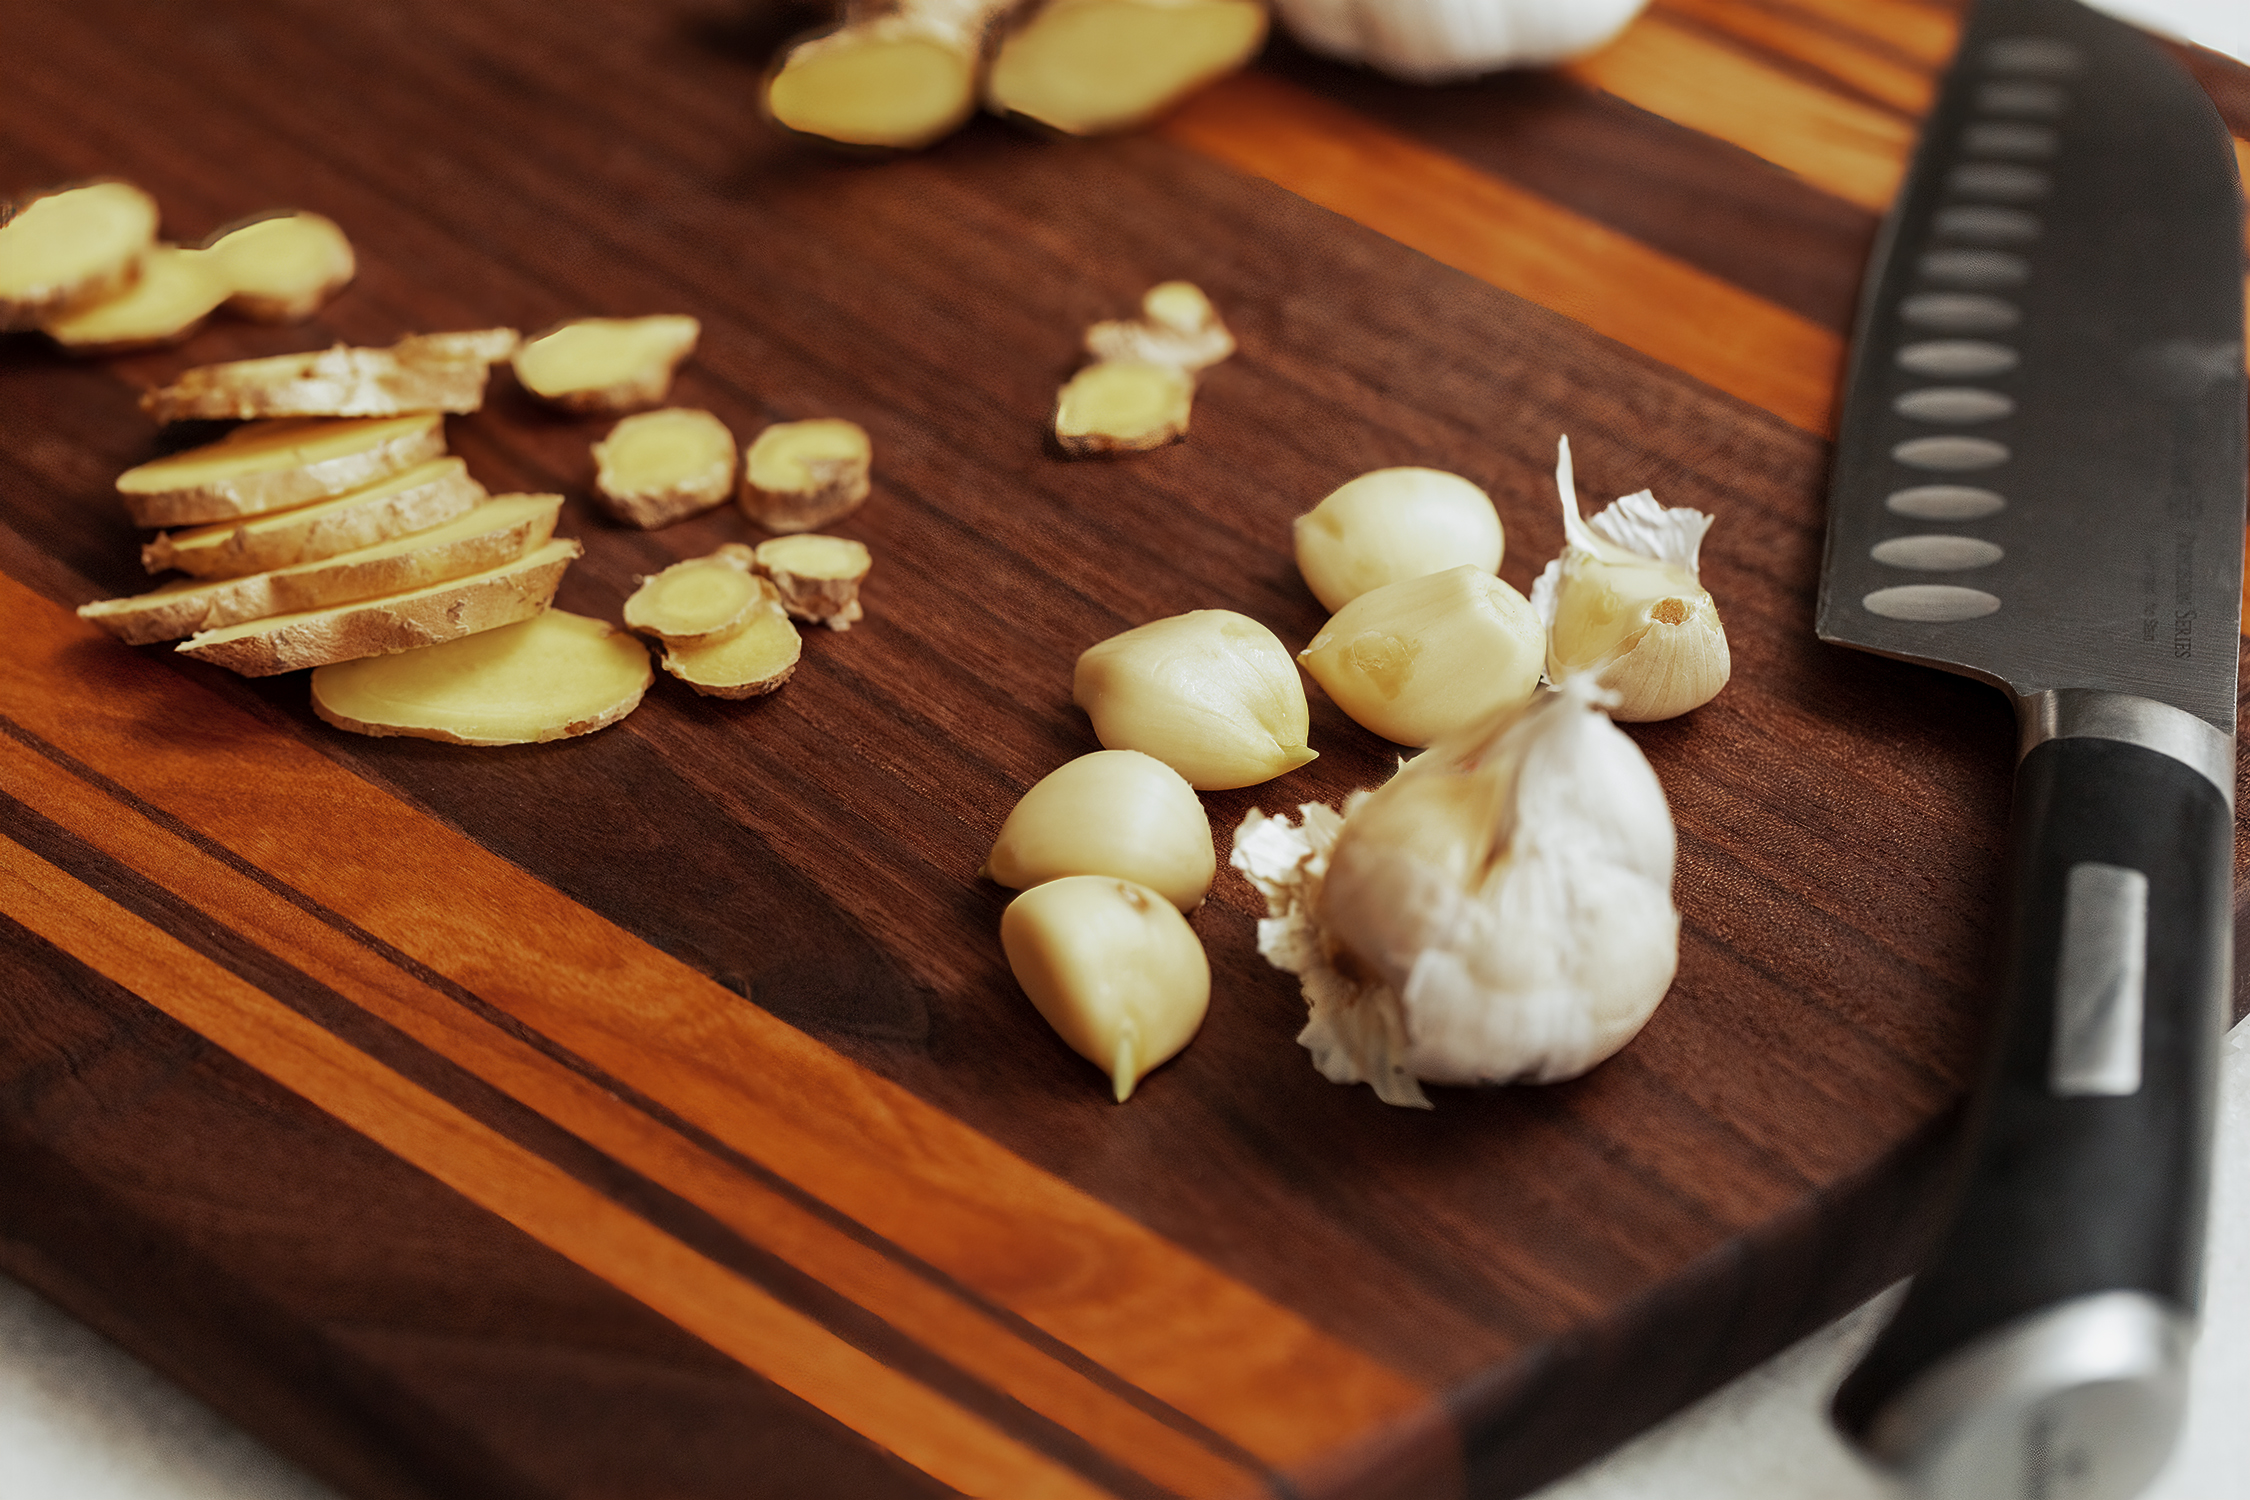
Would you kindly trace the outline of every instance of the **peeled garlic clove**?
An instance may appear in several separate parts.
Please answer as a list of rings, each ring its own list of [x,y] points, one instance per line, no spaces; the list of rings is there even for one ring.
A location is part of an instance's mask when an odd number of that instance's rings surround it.
[[[1355,722],[1397,743],[1420,746],[1529,700],[1538,685],[1545,654],[1545,632],[1532,605],[1510,586],[1472,563],[1390,584],[1354,598],[1334,615],[1299,658],[1313,678]]]
[[[1182,1049],[1200,1026],[1208,1007],[1211,972],[1202,945],[1177,908],[1154,890],[1128,880],[1079,874],[1036,885],[1012,901],[1001,917],[1001,938],[1012,972],[1043,1017],[1072,1049],[1109,1073],[1116,1101],[1123,1103],[1141,1078]]]
[[[1578,514],[1567,437],[1559,445],[1557,478],[1566,528],[1566,552],[1548,566],[1534,587],[1532,601],[1547,629],[1547,677],[1556,683],[1575,673],[1592,672],[1617,698],[1611,715],[1623,721],[1652,721],[1678,716],[1711,700],[1731,677],[1731,655],[1713,599],[1699,583],[1698,552],[1712,518],[1689,508],[1665,508],[1646,490],[1619,499],[1588,522]]]
[[[1022,889],[1070,875],[1107,875],[1151,887],[1184,912],[1201,904],[1214,878],[1216,865],[1208,818],[1197,795],[1180,774],[1154,757],[1132,750],[1102,750],[1070,761],[1035,784],[1010,813],[981,874],[1006,887]]]
[[[1464,478],[1430,468],[1400,467],[1372,471],[1342,485],[1294,523],[1294,552],[1300,572],[1323,606],[1333,612],[1371,589],[1467,564],[1495,574],[1504,554],[1504,529],[1488,495]]]
[[[1074,675],[1072,700],[1089,714],[1098,740],[1107,748],[1141,750],[1170,766],[1198,790],[1228,789],[1261,783],[1311,761],[1317,754],[1308,747],[1309,711],[1303,687],[1289,654],[1269,629],[1246,616],[1227,610],[1201,610],[1152,622],[1098,643],[1079,656]]]

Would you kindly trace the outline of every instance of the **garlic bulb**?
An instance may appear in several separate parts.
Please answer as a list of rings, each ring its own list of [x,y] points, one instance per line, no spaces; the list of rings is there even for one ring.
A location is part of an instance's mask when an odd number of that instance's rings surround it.
[[[1026,792],[1006,819],[981,874],[1008,888],[1023,889],[1068,875],[1108,875],[1154,889],[1183,911],[1193,911],[1203,900],[1215,876],[1216,863],[1208,817],[1197,794],[1176,771],[1155,758],[1135,750],[1102,750],[1078,757],[1044,777]]]
[[[1676,717],[1711,700],[1730,678],[1732,657],[1714,602],[1699,580],[1698,551],[1713,518],[1692,509],[1663,507],[1646,490],[1622,497],[1589,521],[1580,518],[1567,436],[1560,441],[1556,479],[1566,528],[1566,550],[1536,580],[1530,601],[1548,630],[1547,676],[1552,683],[1588,670],[1617,695],[1612,717],[1625,721],[1650,721]]]
[[[1504,529],[1489,497],[1471,481],[1443,471],[1416,467],[1394,467],[1369,472],[1343,484],[1293,523],[1293,545],[1299,571],[1321,604],[1333,613],[1360,595],[1385,585],[1471,563],[1490,575],[1497,572],[1504,553]]]
[[[1307,803],[1301,824],[1251,811],[1237,832],[1231,860],[1267,898],[1270,913],[1257,930],[1261,955],[1300,978],[1311,1015],[1298,1039],[1332,1082],[1367,1082],[1389,1104],[1429,1107],[1418,1080],[1455,1084],[1562,1080],[1582,1074],[1632,1039],[1668,989],[1676,969],[1679,919],[1670,899],[1676,837],[1660,785],[1640,750],[1597,709],[1603,692],[1581,676],[1516,712],[1500,715],[1408,762],[1388,785],[1350,798],[1342,813]]]
[[[1309,709],[1297,668],[1283,644],[1261,623],[1235,612],[1210,608],[1141,625],[1090,647],[1077,659],[1072,700],[1089,714],[1097,737],[1107,749],[1138,749],[1173,767],[1197,790],[1229,789],[1263,782],[1312,761],[1317,754],[1308,747]]]
[[[1275,0],[1275,9],[1289,34],[1310,50],[1350,62],[1360,62],[1406,81],[1429,83],[1461,79],[1509,67],[1549,65],[1592,52],[1612,39],[1645,5],[1647,0]]]

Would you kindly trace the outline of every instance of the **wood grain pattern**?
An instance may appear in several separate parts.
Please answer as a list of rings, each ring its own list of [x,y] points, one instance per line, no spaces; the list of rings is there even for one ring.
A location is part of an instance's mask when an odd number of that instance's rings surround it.
[[[1587,69],[1434,91],[1387,84],[1282,47],[1148,137],[1050,143],[981,122],[929,153],[872,165],[816,156],[759,129],[744,97],[785,16],[668,6],[229,1],[193,14],[42,0],[17,7],[0,61],[0,155],[25,185],[114,172],[154,190],[178,239],[282,202],[334,216],[360,247],[361,277],[306,329],[216,323],[183,349],[77,364],[22,336],[0,350],[0,935],[0,1259],[358,1496],[1059,1494],[1346,1497],[1518,1494],[1602,1450],[1905,1270],[1919,1251],[1979,1036],[2012,732],[1994,694],[1811,641],[1828,410],[1862,257],[1953,21],[1914,0],[1669,0]],[[1453,468],[1495,494],[1520,588],[1560,543],[1548,471],[1568,431],[1589,493],[1642,487],[1720,516],[1704,561],[1736,646],[1736,683],[1690,719],[1637,729],[1680,823],[1681,978],[1642,1039],[1586,1079],[1550,1089],[1454,1090],[1412,1117],[1318,1079],[1293,1041],[1302,1002],[1252,951],[1257,898],[1230,873],[1197,916],[1218,998],[1201,1037],[1121,1109],[1020,999],[993,939],[1004,894],[972,877],[1013,798],[1092,739],[1066,688],[1076,653],[1126,624],[1221,603],[1302,644],[1323,620],[1287,558],[1288,521],[1342,479],[1385,462]],[[849,415],[875,435],[876,494],[840,528],[875,549],[863,625],[809,635],[798,679],[764,703],[718,704],[660,685],[631,719],[584,741],[490,753],[338,735],[311,718],[300,678],[253,682],[102,638],[67,607],[135,587],[134,538],[108,485],[159,447],[133,397],[191,364],[425,329],[691,311],[706,331],[674,394],[747,434],[779,417]],[[1243,346],[1204,380],[1189,443],[1124,463],[1069,463],[1038,438],[1079,329],[1175,274],[1209,289]],[[586,495],[595,425],[543,411],[505,382],[448,436],[487,486],[567,493],[562,531],[587,544],[558,602],[611,618],[638,575],[754,533],[731,509],[651,535],[610,526]],[[1220,843],[1242,816],[1379,782],[1396,752],[1315,701],[1316,763],[1276,785],[1206,797]],[[1710,64],[1731,95],[1667,76]]]

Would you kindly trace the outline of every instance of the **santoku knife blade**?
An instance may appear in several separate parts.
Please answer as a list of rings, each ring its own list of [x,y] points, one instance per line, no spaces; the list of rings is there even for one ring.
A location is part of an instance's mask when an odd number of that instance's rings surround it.
[[[1931,1496],[2101,1500],[2135,1494],[2164,1462],[2177,1427],[2198,1300],[2214,1062],[2231,982],[2233,767],[2246,491],[2242,195],[2226,130],[2194,82],[2147,37],[2067,0],[1983,0],[1972,13],[1901,197],[1885,224],[1861,306],[1836,457],[1817,629],[1822,639],[1967,674],[2001,687],[2017,706],[2020,735],[1994,1053],[1973,1105],[1955,1218],[1890,1325],[1836,1396],[1836,1421],[1863,1449]]]

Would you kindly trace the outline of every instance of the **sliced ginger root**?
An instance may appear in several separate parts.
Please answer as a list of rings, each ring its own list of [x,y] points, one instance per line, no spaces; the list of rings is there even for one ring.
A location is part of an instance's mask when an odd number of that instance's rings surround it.
[[[789,533],[810,531],[848,513],[864,501],[870,490],[871,443],[866,431],[854,422],[833,418],[777,423],[760,432],[745,455],[740,505],[750,520],[771,531]]]
[[[440,645],[320,667],[312,673],[312,703],[317,716],[340,729],[373,736],[410,736],[475,747],[539,743],[591,733],[618,721],[638,705],[654,677],[647,652],[632,636],[603,621],[549,609],[528,619]]]
[[[143,258],[139,276],[129,287],[103,300],[86,304],[42,323],[41,330],[70,353],[86,355],[105,354],[171,345],[193,334],[229,295],[230,286],[207,252],[161,244],[150,249]]]
[[[220,229],[205,241],[205,249],[232,290],[225,305],[232,311],[258,322],[289,323],[307,319],[356,274],[356,259],[348,239],[335,222],[314,212],[292,211],[261,216]]]
[[[747,623],[753,610],[767,606],[775,597],[773,589],[725,553],[680,562],[644,579],[623,607],[623,620],[630,629],[657,637],[669,646],[691,646],[729,635]]]
[[[411,336],[383,349],[336,346],[324,351],[245,360],[189,369],[170,385],[143,394],[141,408],[157,421],[302,416],[379,416],[427,412],[471,412],[481,407],[490,364],[508,357],[518,341],[513,329],[492,329]]]
[[[360,488],[445,454],[446,442],[442,416],[432,413],[400,417],[323,420],[290,419],[241,425],[216,442],[168,455],[125,471],[115,484],[136,527],[196,525],[291,508]]]
[[[755,569],[773,582],[785,611],[794,618],[826,624],[831,630],[845,631],[865,614],[858,600],[859,587],[871,568],[871,552],[857,540],[803,532],[772,539],[757,545],[754,556]]]
[[[695,644],[666,645],[662,663],[665,671],[703,695],[734,699],[748,698],[775,691],[792,675],[802,652],[802,640],[781,606],[778,592],[769,580],[744,573],[758,590],[758,600],[742,623],[729,632]]]
[[[665,526],[723,503],[733,490],[737,445],[727,425],[707,411],[667,407],[623,418],[592,451],[597,467],[595,491],[607,512],[621,522],[645,529]]]
[[[0,213],[0,330],[36,326],[125,291],[137,279],[144,256],[154,246],[159,213],[152,197],[123,181],[103,181],[33,196],[10,217]]]
[[[1084,345],[1097,361],[1077,372],[1058,394],[1053,425],[1057,440],[1066,453],[1080,456],[1147,451],[1184,439],[1189,423],[1197,372],[1230,356],[1236,343],[1204,293],[1190,282],[1169,280],[1145,293],[1139,319],[1097,322],[1086,331]]]
[[[487,493],[458,457],[440,457],[327,500],[277,512],[159,534],[141,548],[143,567],[152,574],[174,568],[203,580],[235,577],[319,560],[447,523],[485,500]]]
[[[1019,0],[904,0],[788,48],[763,85],[762,102],[766,116],[789,131],[841,145],[885,149],[914,149],[931,144],[964,124],[977,107],[979,76],[990,32]]]
[[[662,402],[678,366],[692,353],[700,333],[699,320],[685,315],[656,315],[636,318],[584,318],[563,323],[527,341],[514,352],[513,367],[521,385],[541,399],[576,413],[615,414]]]
[[[1087,328],[1084,348],[1098,360],[1127,360],[1169,366],[1194,374],[1226,358],[1235,351],[1236,343],[1206,295],[1192,283],[1177,280],[1158,284],[1143,296],[1141,315],[1133,320],[1105,320]]]
[[[1265,41],[1267,25],[1266,7],[1255,0],[1048,0],[1003,39],[988,75],[983,97],[996,113],[1019,116],[1072,135],[1092,135],[1127,130],[1151,121],[1193,92],[1245,65]]]

